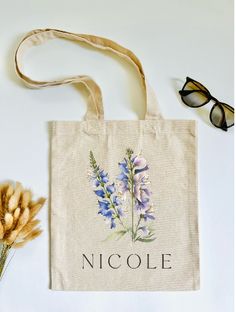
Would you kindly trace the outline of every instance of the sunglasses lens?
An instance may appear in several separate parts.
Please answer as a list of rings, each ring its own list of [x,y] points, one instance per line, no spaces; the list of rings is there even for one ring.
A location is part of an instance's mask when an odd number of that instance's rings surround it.
[[[185,85],[183,89],[185,91],[187,91],[182,94],[182,98],[186,104],[192,107],[198,107],[208,102],[208,93],[206,89],[199,83],[195,81],[188,81]]]
[[[216,126],[221,128],[225,128],[225,129],[233,125],[234,123],[234,109],[226,104],[222,103],[218,103],[220,104],[216,104],[212,109],[211,114],[212,123]]]

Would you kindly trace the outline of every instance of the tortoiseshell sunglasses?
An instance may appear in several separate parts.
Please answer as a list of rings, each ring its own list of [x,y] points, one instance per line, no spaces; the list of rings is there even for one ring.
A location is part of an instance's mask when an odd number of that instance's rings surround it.
[[[183,87],[179,92],[181,96],[183,102],[190,107],[197,108],[207,104],[212,100],[215,102],[210,112],[210,120],[212,124],[216,127],[221,129],[225,131],[234,125],[234,108],[226,103],[221,102],[211,95],[207,88],[197,81],[190,78],[191,77],[186,77],[186,81]]]

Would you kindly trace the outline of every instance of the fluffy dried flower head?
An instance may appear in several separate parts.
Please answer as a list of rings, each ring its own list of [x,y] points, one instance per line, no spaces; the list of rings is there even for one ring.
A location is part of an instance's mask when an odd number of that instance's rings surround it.
[[[39,220],[35,219],[36,215],[43,206],[45,202],[45,198],[40,198],[36,201],[32,201],[32,194],[30,190],[24,189],[20,183],[17,181],[15,185],[10,183],[0,184],[0,243],[10,248],[12,247],[16,248],[24,246],[27,242],[32,240],[41,234],[41,230],[38,226]]]

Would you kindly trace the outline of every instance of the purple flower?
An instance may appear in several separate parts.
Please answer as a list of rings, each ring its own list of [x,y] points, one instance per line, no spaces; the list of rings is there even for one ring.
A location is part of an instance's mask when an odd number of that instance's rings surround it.
[[[152,194],[148,189],[144,187],[143,189],[142,187],[142,191],[148,196],[150,196]]]
[[[134,173],[135,175],[140,173],[149,169],[148,165],[147,164],[146,159],[140,156],[137,156],[132,159],[132,160],[134,167]]]
[[[134,174],[138,174],[149,169],[150,168],[146,165],[145,167],[139,169],[135,169]]]
[[[134,156],[136,157],[132,158],[132,160],[135,166],[138,167],[142,167],[142,168],[146,166],[146,162],[145,158],[144,158],[140,156]]]
[[[127,157],[123,161],[119,163],[119,167],[121,171],[117,178],[120,181],[119,186],[119,190],[122,194],[129,193],[134,203],[133,207],[130,209],[136,209],[142,220],[146,221],[150,220],[154,220],[155,218],[151,210],[150,201],[150,197],[151,193],[148,188],[149,184],[149,178],[147,172],[149,169],[146,159],[140,155],[134,156],[132,149],[127,149]],[[144,226],[140,228],[144,232],[146,228]]]
[[[151,194],[149,190],[148,189],[149,179],[146,171],[149,170],[146,168],[148,168],[146,164],[145,167],[141,169],[137,169],[140,171],[137,173],[135,173],[134,180],[134,194],[136,201],[135,200],[135,205],[137,210],[143,210],[148,208],[149,202],[149,197]],[[134,171],[137,172],[137,170]]]

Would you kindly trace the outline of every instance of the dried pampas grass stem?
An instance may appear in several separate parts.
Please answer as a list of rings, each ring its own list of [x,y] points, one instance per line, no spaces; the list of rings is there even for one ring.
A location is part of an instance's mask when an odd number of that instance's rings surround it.
[[[0,184],[0,277],[1,279],[7,259],[11,248],[19,248],[24,246],[28,242],[34,239],[41,234],[41,230],[38,226],[40,221],[34,218],[45,203],[46,198],[40,198],[36,201],[32,201],[32,194],[30,190],[27,190],[22,187],[21,183],[17,182],[14,184],[12,183]]]

